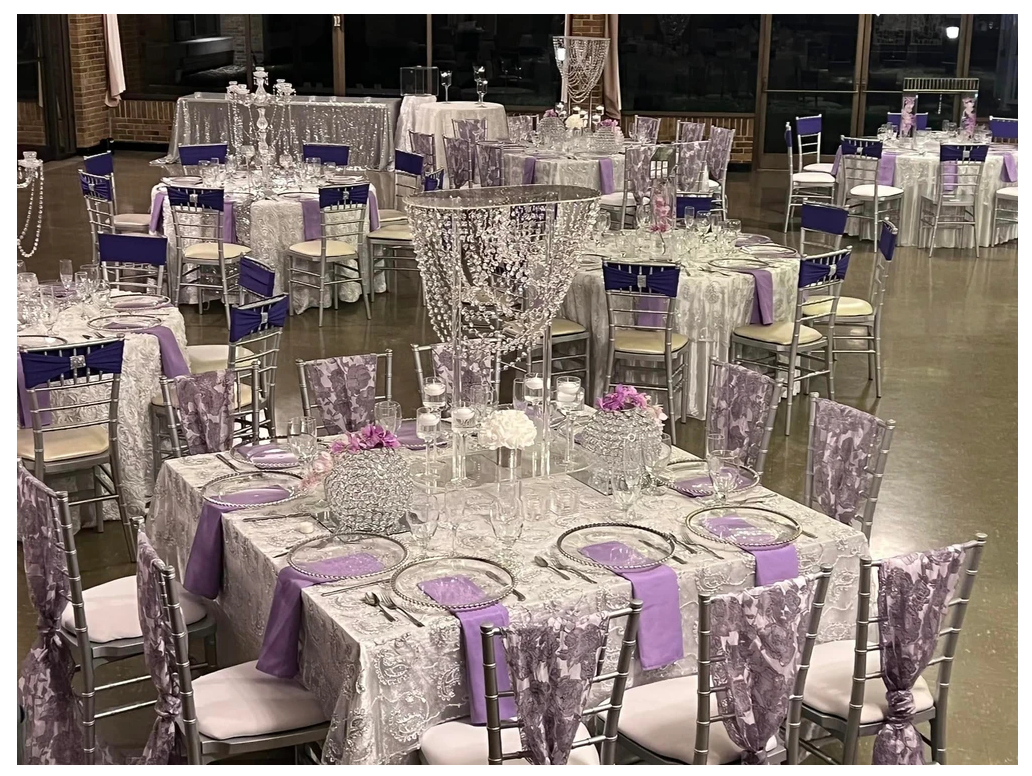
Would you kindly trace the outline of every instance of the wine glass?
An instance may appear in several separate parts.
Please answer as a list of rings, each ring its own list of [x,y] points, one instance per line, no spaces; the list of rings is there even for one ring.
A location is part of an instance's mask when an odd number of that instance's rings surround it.
[[[648,476],[648,495],[656,497],[661,494],[664,483],[664,479],[672,454],[672,442],[669,434],[663,432],[658,443],[649,446],[645,453],[644,465]]]
[[[39,288],[38,278],[35,273],[29,272],[20,272],[17,276],[16,282],[18,296],[29,298],[37,296]]]
[[[737,478],[737,456],[733,451],[717,449],[707,452],[707,468],[714,494],[721,504],[726,503],[728,493],[734,489]]]
[[[56,322],[58,313],[57,302],[54,293],[55,288],[48,286],[42,286],[39,290],[39,320],[44,326],[48,336],[53,336],[53,328]]]
[[[298,416],[288,419],[288,444],[295,454],[303,471],[306,471],[318,452],[317,433],[317,424],[313,417]]]
[[[74,274],[72,261],[67,259],[59,260],[59,275],[62,286],[66,290],[72,290],[74,279]]]
[[[641,442],[634,434],[624,441],[622,458],[615,468],[612,479],[612,489],[614,501],[622,513],[623,522],[632,522],[635,518],[633,510],[641,492],[644,469]]]
[[[465,502],[462,512],[463,523],[470,524],[481,520],[493,529],[496,518],[500,510],[500,505],[497,499],[487,494],[478,493]],[[457,549],[457,536],[453,536],[453,551]]]
[[[423,406],[417,410],[416,419],[416,436],[425,442],[425,460],[423,480],[428,486],[436,481],[436,474],[432,472],[431,461],[431,450],[439,432],[440,420],[440,408]]]
[[[436,495],[428,492],[416,492],[413,497],[406,520],[408,526],[414,542],[424,556],[428,553],[430,544],[438,528],[441,511],[440,502]]]
[[[521,536],[524,525],[524,513],[522,504],[517,502],[512,509],[495,508],[491,516],[490,523],[493,532],[502,549],[502,554],[506,556],[510,555],[516,543]]]
[[[424,406],[440,413],[444,408],[446,404],[446,386],[442,379],[435,377],[426,377],[423,381],[422,389]]]
[[[106,279],[101,278],[93,284],[93,300],[101,314],[108,307],[111,291],[111,287]]]
[[[398,402],[390,400],[385,400],[374,403],[374,419],[375,423],[385,430],[393,434],[397,433],[400,427],[402,420],[402,411],[401,406]]]
[[[725,221],[724,232],[729,235],[729,243],[733,249],[736,245],[742,229],[742,224],[740,219],[730,219]]]

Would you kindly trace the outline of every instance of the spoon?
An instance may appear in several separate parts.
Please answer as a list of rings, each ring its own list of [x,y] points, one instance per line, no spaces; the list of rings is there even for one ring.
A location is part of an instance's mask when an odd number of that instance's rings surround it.
[[[566,581],[572,581],[571,577],[558,568],[549,563],[547,559],[542,556],[538,555],[534,558],[536,564],[540,567],[550,569]]]
[[[367,592],[362,597],[362,602],[373,607],[379,608],[381,612],[389,622],[396,622],[396,620],[384,606],[380,601],[379,597],[375,593]]]
[[[384,592],[378,597],[384,606],[391,611],[399,611],[407,617],[412,623],[418,627],[424,627],[423,623],[402,607],[396,604],[392,597],[388,593]],[[375,598],[378,596],[375,593],[369,593]]]

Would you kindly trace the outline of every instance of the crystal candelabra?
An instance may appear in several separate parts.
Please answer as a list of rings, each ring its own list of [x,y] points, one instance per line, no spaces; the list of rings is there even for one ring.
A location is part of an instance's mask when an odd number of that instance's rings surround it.
[[[610,42],[608,38],[554,36],[553,41],[556,63],[562,79],[566,100],[569,106],[586,104],[591,111],[592,93],[600,78],[608,54]]]
[[[236,149],[248,145],[246,136],[251,135],[253,145],[257,145],[257,157],[261,166],[267,168],[274,164],[276,157],[274,146],[278,144],[288,153],[293,147],[293,126],[290,110],[291,102],[296,93],[291,84],[281,79],[277,81],[271,92],[267,91],[268,73],[259,65],[254,72],[255,91],[251,93],[246,85],[232,82],[227,87],[226,97],[233,115],[230,124],[231,140]],[[253,128],[249,126],[245,132],[242,114],[246,107],[250,119],[257,113]],[[271,121],[266,113],[271,109]]]
[[[29,188],[29,200],[24,224],[18,236],[17,245],[19,254],[25,258],[31,257],[37,250],[39,246],[43,216],[43,184],[44,174],[42,161],[37,158],[36,152],[26,151],[17,164],[17,189]],[[34,240],[31,249],[27,249],[22,245],[30,229],[34,211],[36,216],[36,226]]]

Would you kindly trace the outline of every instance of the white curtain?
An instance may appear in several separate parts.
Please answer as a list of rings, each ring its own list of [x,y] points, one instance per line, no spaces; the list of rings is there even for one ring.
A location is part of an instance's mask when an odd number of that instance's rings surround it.
[[[105,103],[108,107],[116,107],[121,99],[121,95],[125,90],[125,81],[120,42],[117,14],[104,14],[104,33],[106,53],[107,78],[108,86]]]
[[[606,20],[606,34],[610,41],[608,55],[603,72],[603,94],[606,117],[620,120],[622,105],[619,74],[618,55],[618,14],[608,14]]]

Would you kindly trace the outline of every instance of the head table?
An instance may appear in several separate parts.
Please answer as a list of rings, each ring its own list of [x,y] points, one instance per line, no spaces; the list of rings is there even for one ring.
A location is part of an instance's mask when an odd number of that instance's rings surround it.
[[[321,594],[337,584],[308,587],[302,591],[300,681],[317,696],[332,723],[323,754],[327,764],[397,764],[414,762],[420,734],[431,726],[468,715],[468,690],[460,647],[460,623],[451,613],[410,608],[426,626],[420,629],[403,617],[388,623],[378,610],[361,602],[363,591],[377,589],[376,585],[329,596]],[[222,591],[214,605],[219,622],[220,665],[256,659],[259,652],[279,570],[287,564],[285,549],[326,531],[307,517],[245,522],[246,516],[289,515],[310,510],[322,487],[309,495],[283,504],[228,512],[223,517],[224,552]],[[525,603],[508,596],[503,602],[514,621],[555,611],[602,612],[628,604],[631,583],[601,569],[589,569],[597,584],[575,578],[569,582],[534,564],[534,555],[549,555],[559,534],[570,527],[604,520],[612,501],[565,473],[523,480],[524,494],[544,494],[556,486],[572,489],[579,495],[579,509],[564,518],[550,514],[526,525],[514,552],[517,587],[526,597]],[[801,573],[814,573],[822,562],[836,565],[820,628],[821,641],[850,637],[854,623],[858,556],[868,551],[863,533],[760,487],[748,494],[796,519],[807,533],[795,540]],[[162,557],[184,571],[202,506],[201,486],[230,470],[211,454],[169,461],[160,473],[146,530]],[[755,584],[752,556],[735,548],[716,545],[719,555],[683,552],[685,565],[667,562],[677,575],[685,657],[661,669],[645,672],[637,664],[631,669],[630,686],[696,673],[697,595],[701,590],[716,593],[745,589]],[[458,553],[497,558],[491,527],[481,522],[460,522],[465,500],[495,486],[489,484],[447,493],[441,523],[430,549],[432,554],[448,553],[450,520],[458,523],[455,543]],[[680,535],[686,514],[704,504],[669,490],[637,522]],[[493,481],[493,461],[473,455],[477,477]],[[408,533],[395,536],[417,557]],[[402,450],[417,463],[423,453]],[[675,449],[675,461],[694,457]],[[615,665],[615,650],[606,658]],[[588,702],[599,702],[597,691]]]

